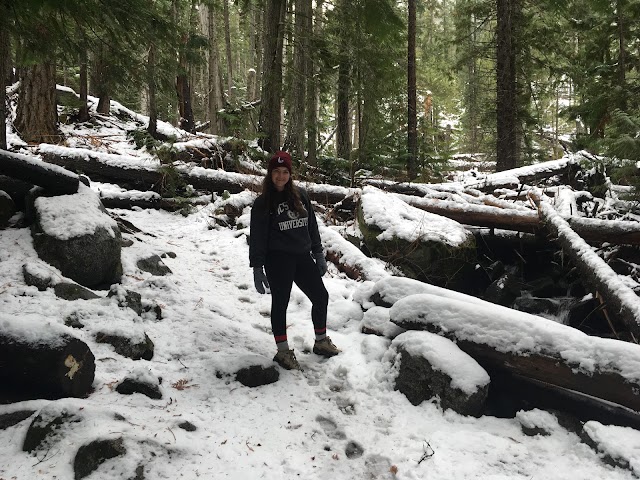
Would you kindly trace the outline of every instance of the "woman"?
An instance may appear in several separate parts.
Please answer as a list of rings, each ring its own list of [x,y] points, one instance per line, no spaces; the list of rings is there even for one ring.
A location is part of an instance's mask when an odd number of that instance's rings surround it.
[[[316,219],[306,191],[294,185],[291,175],[292,171],[291,155],[280,150],[271,157],[262,187],[262,193],[255,201],[251,210],[249,255],[250,265],[253,269],[255,289],[262,294],[269,288],[272,296],[271,323],[277,349],[274,360],[285,369],[301,370],[293,350],[289,348],[286,330],[286,312],[294,282],[312,302],[312,317],[315,333],[314,353],[327,357],[335,356],[340,352],[326,334],[326,325],[328,294],[321,277],[327,270]]]

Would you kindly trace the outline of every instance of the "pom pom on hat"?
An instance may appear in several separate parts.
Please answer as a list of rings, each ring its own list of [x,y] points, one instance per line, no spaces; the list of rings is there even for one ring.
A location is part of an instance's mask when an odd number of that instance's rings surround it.
[[[275,168],[282,167],[286,167],[291,174],[292,170],[292,162],[291,155],[284,151],[278,151],[271,157],[268,168],[269,173]]]

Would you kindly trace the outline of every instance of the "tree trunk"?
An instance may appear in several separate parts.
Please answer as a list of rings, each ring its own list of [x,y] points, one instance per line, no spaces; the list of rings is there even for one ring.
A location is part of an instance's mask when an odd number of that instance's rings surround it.
[[[626,82],[626,58],[627,56],[625,42],[625,38],[626,18],[624,17],[623,6],[623,2],[620,0],[616,0],[616,11],[618,34],[618,87],[622,93],[619,97],[619,108],[623,111],[625,111],[627,107],[627,103],[626,99],[627,95]]]
[[[154,43],[149,46],[147,62],[147,75],[148,101],[149,123],[147,127],[147,131],[154,139],[157,135],[157,125],[158,111],[156,101],[156,84],[155,80],[156,60],[156,47]]]
[[[0,150],[0,175],[5,175],[18,180],[22,180],[42,187],[48,192],[58,195],[72,194],[77,193],[79,182],[78,176],[70,171],[52,166],[36,158],[29,156]]]
[[[259,145],[266,151],[273,152],[280,148],[280,134],[281,112],[283,56],[284,24],[284,16],[286,12],[286,0],[267,0],[267,7],[264,24],[265,28],[263,66],[263,75],[261,92],[260,133]]]
[[[416,72],[416,0],[408,0],[408,69],[407,71],[408,75],[407,91],[408,95],[407,148],[407,173],[410,180],[414,179],[417,175],[417,117]]]
[[[318,106],[319,102],[318,95],[318,67],[311,52],[308,53],[305,77],[307,77],[307,98],[306,102],[307,118],[306,122],[307,126],[307,163],[313,167],[317,166],[318,144]],[[321,21],[322,17],[323,0],[316,0],[316,12],[314,16],[313,10],[310,10],[306,28],[312,38],[320,34],[322,27]]]
[[[91,90],[99,99],[97,107],[97,113],[107,115],[110,113],[109,76],[109,67],[108,62],[105,57],[105,47],[100,47],[94,56],[94,67],[92,71],[91,82]]]
[[[218,112],[224,108],[222,89],[219,79],[219,58],[216,40],[216,20],[213,6],[207,5],[208,15],[208,36],[209,40],[208,59],[208,83],[209,87],[208,92],[208,106],[210,123],[210,132],[215,135],[219,135],[224,133],[224,122]]]
[[[338,74],[337,97],[336,96],[337,107],[336,153],[338,158],[349,160],[351,151],[351,133],[349,100],[350,98],[350,60],[346,39],[342,39],[341,52],[338,68]]]
[[[223,13],[224,23],[225,45],[226,54],[227,74],[227,96],[228,102],[232,105],[234,104],[233,79],[233,62],[231,41],[230,34],[229,0],[223,0]]]
[[[40,143],[57,143],[63,139],[58,129],[58,121],[56,99],[55,65],[53,61],[23,67],[20,72],[20,88],[19,92],[15,126],[24,141],[35,144]]]
[[[88,96],[88,75],[87,77],[88,67],[87,53],[86,49],[82,49],[80,53],[79,89],[79,93],[81,105],[79,112],[79,122],[85,122],[89,121]]]
[[[7,149],[6,124],[7,115],[6,106],[6,85],[7,73],[9,69],[10,49],[9,41],[9,36],[6,28],[0,28],[0,86],[3,88],[0,96],[0,149]],[[0,13],[4,18],[8,18],[8,12],[6,12],[6,7],[3,2],[0,6]]]
[[[518,0],[497,0],[497,23],[496,74],[497,96],[496,103],[497,125],[496,172],[515,168],[518,163],[517,152],[517,119],[516,58],[515,31],[514,27]]]
[[[295,0],[295,13],[293,65],[291,77],[291,109],[289,115],[287,138],[285,142],[286,150],[292,152],[301,162],[305,157],[305,119],[306,81],[307,77],[306,73],[309,53],[308,51],[309,41],[308,19],[311,15],[311,0]]]

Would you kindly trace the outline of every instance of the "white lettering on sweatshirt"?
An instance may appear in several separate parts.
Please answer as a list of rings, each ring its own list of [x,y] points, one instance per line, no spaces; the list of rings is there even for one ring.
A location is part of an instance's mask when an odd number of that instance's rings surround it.
[[[278,223],[280,231],[290,230],[291,229],[305,227],[308,225],[308,217],[304,217],[296,219],[284,221]]]

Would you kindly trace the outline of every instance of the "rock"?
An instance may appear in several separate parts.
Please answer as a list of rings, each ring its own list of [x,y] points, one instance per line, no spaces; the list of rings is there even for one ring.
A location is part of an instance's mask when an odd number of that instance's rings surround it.
[[[57,297],[70,301],[77,300],[89,300],[96,299],[101,297],[90,290],[82,286],[75,283],[65,282],[59,282],[54,287],[54,292]]]
[[[114,297],[117,299],[118,305],[123,308],[130,308],[140,315],[143,313],[142,299],[140,293],[126,289],[120,285],[113,285],[110,290],[107,296],[108,298]]]
[[[172,272],[164,263],[158,255],[153,255],[143,259],[138,260],[136,264],[139,269],[157,276],[163,276],[172,273]]]
[[[5,228],[9,224],[9,220],[16,212],[16,207],[14,202],[8,194],[2,190],[0,190],[0,228]]]
[[[61,441],[63,437],[63,433],[66,425],[74,423],[82,422],[83,418],[75,413],[59,409],[56,405],[52,405],[43,408],[33,420],[27,430],[22,447],[22,451],[33,453],[50,449],[52,445]]]
[[[193,424],[191,422],[185,421],[178,424],[178,427],[184,430],[189,432],[193,432],[197,430],[197,427]]]
[[[400,199],[382,192],[372,187],[365,187],[357,213],[357,222],[365,244],[372,255],[385,260],[397,267],[407,276],[421,281],[458,290],[464,290],[469,287],[466,281],[469,272],[474,270],[476,259],[476,248],[475,237],[456,221],[418,209],[407,204]],[[444,229],[450,234],[445,238],[439,233]],[[378,205],[384,205],[385,209],[380,209]]]
[[[462,351],[450,340],[428,332],[410,331],[400,335],[393,340],[390,350],[400,353],[400,367],[396,382],[396,389],[402,392],[413,405],[418,405],[422,402],[437,396],[443,409],[450,408],[460,414],[478,416],[483,412],[488,395],[489,377],[485,370],[471,357]]]
[[[74,479],[79,480],[86,477],[99,468],[99,466],[109,459],[125,455],[127,451],[124,445],[123,437],[103,440],[95,440],[86,445],[82,445],[78,450],[75,457],[73,466],[74,472]]]
[[[279,373],[275,366],[264,367],[261,365],[254,365],[244,368],[243,368],[236,373],[236,380],[248,387],[255,387],[270,384],[279,380]]]
[[[151,384],[131,378],[126,378],[121,383],[116,386],[116,391],[121,394],[128,395],[139,393],[144,395],[152,399],[162,399],[162,394],[159,385],[155,384]]]
[[[580,437],[583,442],[588,445],[599,454],[605,463],[612,466],[617,467],[631,471],[636,477],[640,477],[640,467],[637,463],[637,452],[640,447],[640,432],[629,427],[616,426],[610,425],[604,425],[596,421],[589,421],[584,424]],[[625,439],[623,443],[619,442],[621,438]]]
[[[101,343],[107,343],[113,346],[116,352],[122,356],[136,360],[142,359],[146,360],[150,360],[153,358],[154,350],[154,344],[145,332],[143,342],[135,343],[131,338],[109,333],[98,333],[96,336],[96,342]]]
[[[23,421],[32,416],[36,412],[33,410],[17,410],[19,411],[4,414],[0,414],[0,430],[4,430],[17,424]]]
[[[59,269],[63,275],[87,287],[109,285],[119,282],[122,274],[121,256],[121,234],[116,222],[107,214],[96,193],[81,183],[77,194],[48,197],[43,195],[42,190],[35,191],[31,200],[32,208],[35,215],[35,221],[32,225],[32,234],[35,249],[41,259]]]

